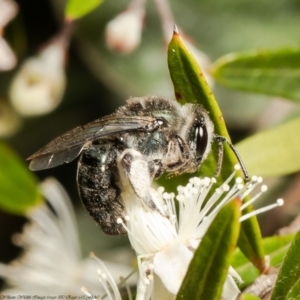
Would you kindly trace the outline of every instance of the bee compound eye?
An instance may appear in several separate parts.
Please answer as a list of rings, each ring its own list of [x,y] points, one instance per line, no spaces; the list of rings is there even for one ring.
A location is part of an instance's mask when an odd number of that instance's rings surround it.
[[[208,135],[206,126],[202,124],[202,125],[197,126],[195,131],[196,145],[196,157],[198,158],[202,158],[207,148],[208,142]]]

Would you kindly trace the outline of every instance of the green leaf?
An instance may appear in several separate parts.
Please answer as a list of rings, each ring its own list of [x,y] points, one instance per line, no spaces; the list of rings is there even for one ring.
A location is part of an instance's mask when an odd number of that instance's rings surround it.
[[[212,66],[211,73],[213,75],[217,82],[226,87],[271,95],[284,97],[293,100],[300,101],[300,87],[299,83],[300,79],[300,48],[286,48],[288,49],[270,50],[257,50],[253,51],[229,54],[217,60]]]
[[[300,139],[298,138],[300,125],[300,118],[296,118],[269,130],[260,132],[244,140],[237,145],[237,149],[242,156],[247,167],[251,174],[255,174],[266,177],[284,175],[300,170],[300,160],[295,158],[299,156],[300,150]]]
[[[204,109],[208,111],[211,119],[214,125],[215,134],[225,137],[230,140],[222,114],[212,92],[205,79],[199,65],[191,53],[186,46],[178,33],[174,32],[173,37],[168,47],[168,63],[170,74],[174,87],[176,99],[182,104],[194,102],[202,105]],[[261,245],[261,234],[256,217],[252,217],[242,223],[241,235],[239,243],[239,247],[244,251],[251,260],[260,270],[264,270],[265,266],[263,249]],[[232,173],[237,162],[237,159],[232,150],[225,143],[224,148],[223,163],[220,175],[217,177],[218,184],[222,184],[228,177]],[[215,142],[213,148],[209,156],[201,166],[200,171],[200,175],[213,176],[215,172],[218,160],[218,149]],[[243,211],[245,214],[251,210],[250,206]],[[186,178],[186,174],[175,181],[180,181],[182,177]],[[243,174],[240,173],[235,176],[241,175]]]
[[[286,299],[290,300],[293,299],[299,299],[300,291],[300,278],[298,278],[293,286],[288,293],[286,297]]]
[[[299,295],[300,285],[299,287],[300,269],[300,258],[299,254],[300,244],[300,232],[298,232],[295,237],[292,243],[285,256],[281,267],[279,272],[277,281],[274,289],[272,295],[271,300],[284,299],[298,299]],[[289,293],[293,294],[298,290],[297,298],[288,298]]]
[[[0,208],[10,213],[17,214],[24,214],[27,210],[33,206],[37,205],[42,199],[38,191],[37,186],[35,179],[32,174],[28,169],[28,168],[14,152],[7,146],[1,142],[0,143]]]
[[[221,298],[224,283],[228,274],[228,269],[231,263],[234,249],[238,238],[240,226],[239,218],[240,218],[240,200],[234,200],[222,208],[208,229],[199,246],[195,253],[177,296],[176,300],[187,299],[200,299],[213,300]]]
[[[68,0],[65,11],[66,18],[73,20],[80,18],[87,14],[93,10],[100,5],[103,1],[104,0],[83,0],[85,1],[79,0]]]
[[[295,235],[296,234],[291,234],[283,236],[276,236],[265,238],[263,240],[263,245],[265,253],[270,257],[270,266],[277,267],[281,263],[286,252],[289,246]],[[240,286],[242,289],[252,283],[259,274],[258,270],[254,267],[252,263],[247,259],[240,249],[236,249],[234,253],[232,264],[233,268],[236,270],[243,280],[243,282]]]

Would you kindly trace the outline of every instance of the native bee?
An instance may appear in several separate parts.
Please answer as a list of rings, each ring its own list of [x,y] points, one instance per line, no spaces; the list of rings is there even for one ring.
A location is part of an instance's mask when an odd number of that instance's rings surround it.
[[[150,180],[158,179],[164,172],[174,175],[185,173],[192,173],[196,171],[211,150],[212,141],[216,141],[219,146],[219,154],[217,174],[220,170],[223,152],[223,142],[227,143],[235,153],[241,165],[246,179],[248,175],[240,157],[231,143],[224,137],[214,134],[214,126],[207,113],[200,104],[190,104],[180,105],[177,101],[155,96],[129,98],[126,105],[119,108],[112,114],[82,126],[77,127],[56,138],[44,147],[28,158],[31,162],[30,169],[35,171],[55,167],[64,163],[69,163],[80,155],[77,174],[77,181],[79,193],[84,206],[105,233],[113,235],[125,234],[126,230],[116,220],[123,217],[123,207],[121,193],[123,188],[120,182],[120,168],[130,168],[131,161],[130,150],[140,153],[148,168]],[[155,203],[149,199],[143,199],[141,188],[143,184],[142,175],[137,170],[132,188],[139,197],[150,207],[155,208]]]

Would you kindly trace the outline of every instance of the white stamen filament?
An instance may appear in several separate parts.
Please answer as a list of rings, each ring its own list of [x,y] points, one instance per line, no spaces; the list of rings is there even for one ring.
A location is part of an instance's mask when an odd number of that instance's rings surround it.
[[[108,270],[107,269],[104,263],[96,256],[91,251],[90,256],[91,257],[97,261],[101,268],[101,269],[96,270],[99,276],[99,282],[101,283],[104,290],[109,299],[122,300],[117,286],[115,281]]]
[[[82,287],[81,290],[83,293],[93,300],[99,300],[97,298],[92,295],[86,287]]]
[[[247,188],[246,190],[241,197],[241,199],[243,199],[251,193],[256,186],[262,182],[262,178],[260,182],[259,179],[260,178],[262,177],[252,176],[251,180],[248,184],[247,182]]]
[[[253,211],[244,215],[240,218],[240,222],[241,222],[252,217],[253,216],[257,215],[261,213],[265,212],[274,208],[282,206],[284,204],[284,200],[283,199],[279,199],[275,202],[277,203],[271,204],[269,205]]]
[[[122,277],[121,276],[120,281],[121,281],[123,282],[124,280],[124,286],[125,286],[128,297],[129,300],[133,300],[133,299],[130,287],[126,280]]]

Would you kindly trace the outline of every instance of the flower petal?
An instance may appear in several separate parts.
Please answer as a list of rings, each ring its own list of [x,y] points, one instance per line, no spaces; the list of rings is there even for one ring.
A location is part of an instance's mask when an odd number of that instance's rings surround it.
[[[180,243],[181,244],[176,244],[166,247],[161,251],[156,254],[153,259],[154,268],[154,272],[158,275],[165,286],[171,293],[176,295],[180,287],[187,270],[189,264],[191,260],[193,255],[191,251],[187,247]]]

